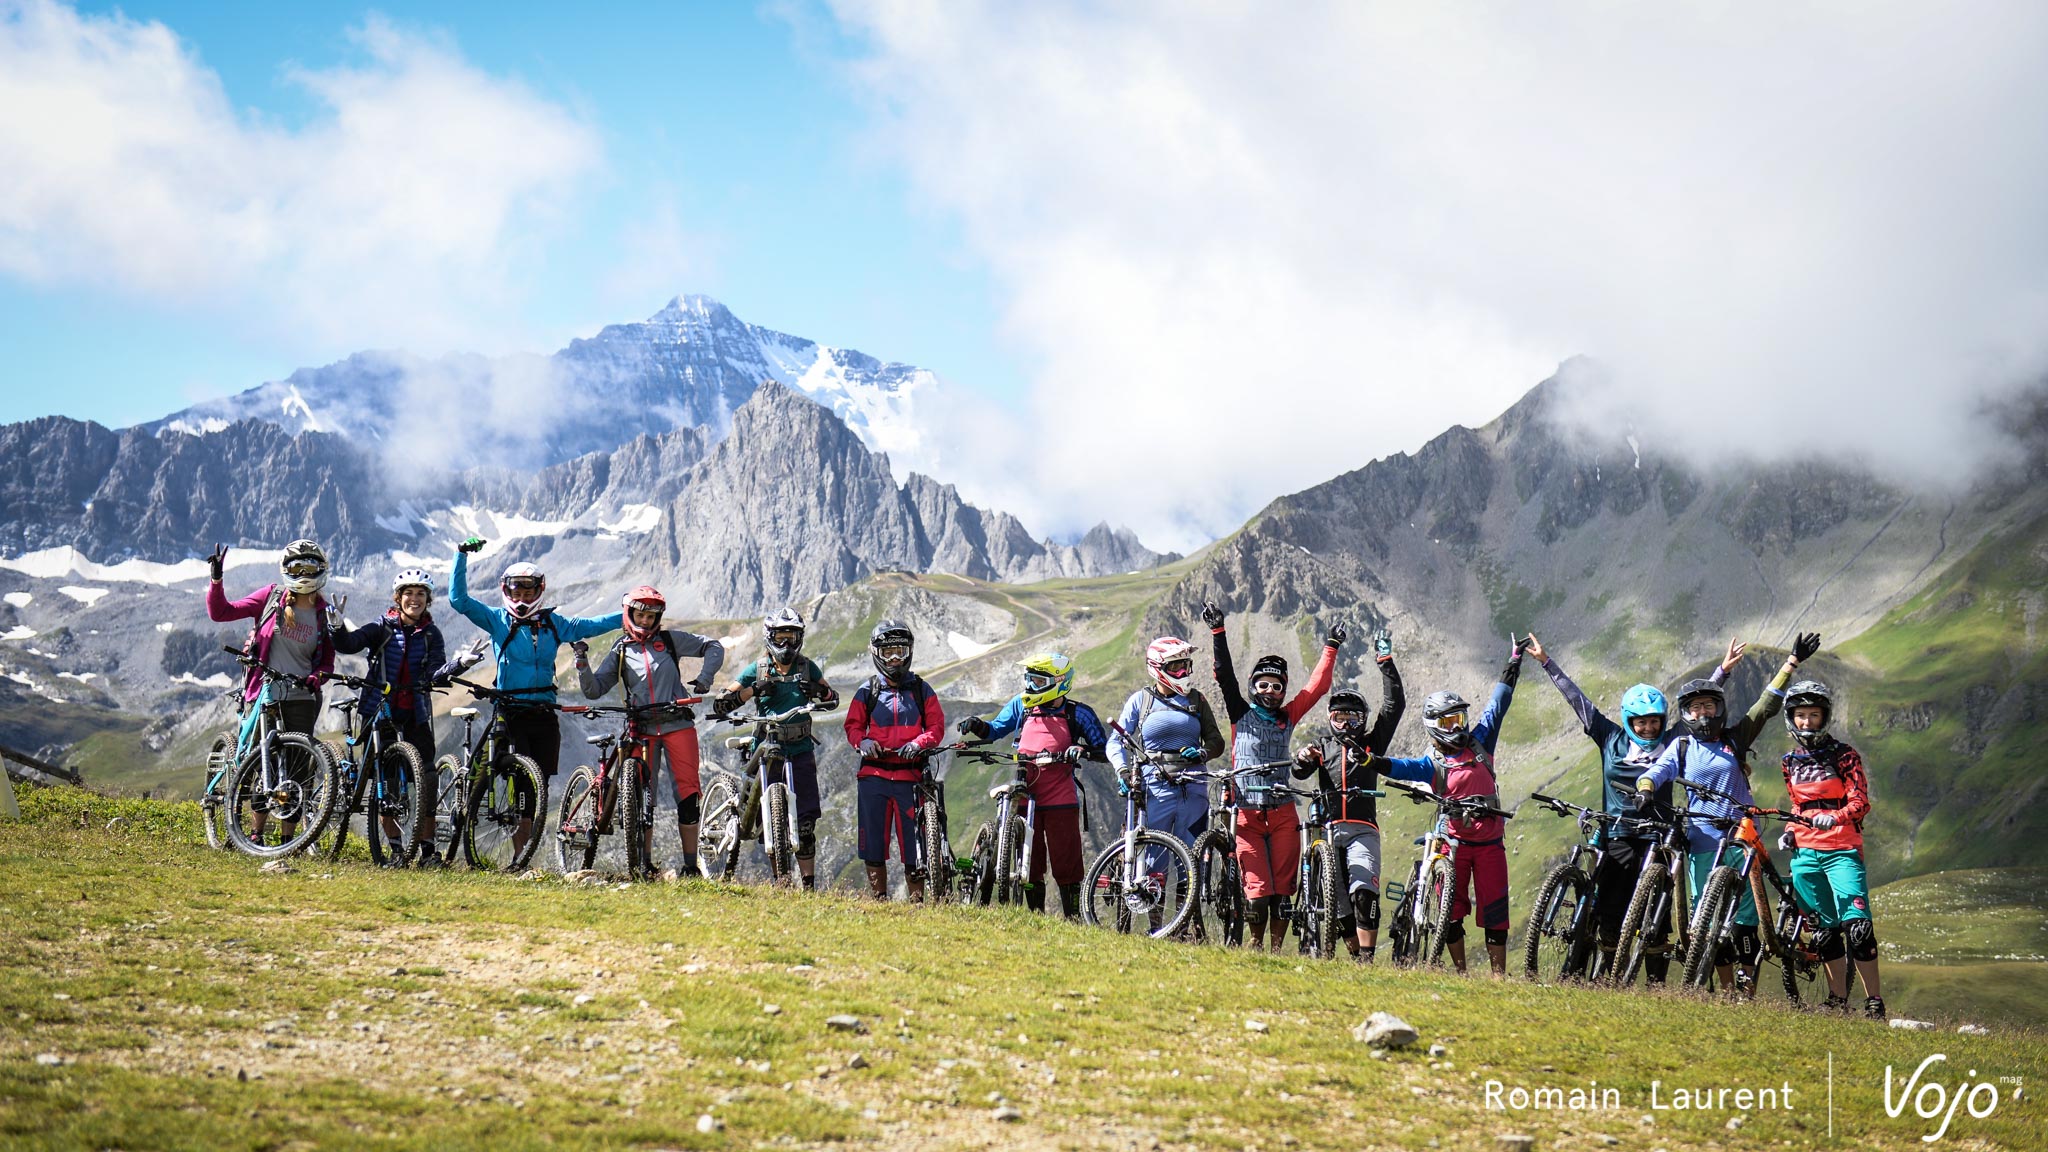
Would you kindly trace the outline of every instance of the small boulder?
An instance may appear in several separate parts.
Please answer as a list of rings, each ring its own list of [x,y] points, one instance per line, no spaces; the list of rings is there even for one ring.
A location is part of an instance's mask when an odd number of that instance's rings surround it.
[[[825,1024],[829,1030],[862,1033],[867,1032],[867,1026],[858,1016],[847,1014],[839,1014],[827,1018]]]
[[[1021,1120],[1023,1115],[1021,1111],[1014,1106],[1004,1105],[993,1110],[992,1115],[993,1119],[1000,1122],[1016,1122]]]
[[[1246,1030],[1256,1033],[1268,1033],[1269,1027],[1265,1022],[1254,1019],[1249,1019],[1244,1022],[1244,1026]]]
[[[1894,1029],[1917,1031],[1932,1031],[1936,1027],[1932,1022],[1921,1021],[1904,1018],[1892,1018],[1889,1022],[1889,1026]]]
[[[1419,1038],[1419,1032],[1405,1021],[1391,1013],[1375,1012],[1353,1029],[1353,1039],[1376,1048],[1391,1049],[1400,1048],[1415,1043]]]
[[[1965,1023],[1956,1028],[1957,1033],[1968,1035],[1990,1035],[1990,1030],[1984,1026],[1972,1023]]]
[[[854,1070],[863,1069],[870,1066],[869,1062],[865,1055],[860,1053],[856,1053],[847,1061],[847,1067]]]
[[[781,1005],[770,1003],[763,1006],[763,1013],[770,1016],[775,1016],[781,1014],[782,1010]]]
[[[1534,1136],[1523,1134],[1501,1134],[1496,1137],[1496,1144],[1506,1152],[1529,1152],[1534,1148],[1535,1140]]]
[[[259,868],[260,873],[277,875],[290,874],[296,870],[285,860],[274,860],[265,863]]]
[[[711,1134],[723,1128],[725,1124],[717,1118],[709,1114],[701,1114],[698,1119],[696,1125],[697,1131],[704,1134]]]

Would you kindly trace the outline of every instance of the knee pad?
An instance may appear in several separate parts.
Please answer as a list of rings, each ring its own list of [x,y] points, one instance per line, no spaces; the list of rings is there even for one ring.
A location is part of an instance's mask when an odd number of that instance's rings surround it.
[[[1859,918],[1847,922],[1846,931],[1848,955],[1853,959],[1860,962],[1876,961],[1878,955],[1877,944],[1873,924],[1869,919]]]
[[[795,853],[799,859],[810,859],[814,857],[816,846],[816,819],[801,819],[798,823],[798,841]]]
[[[1379,894],[1369,889],[1361,889],[1350,894],[1355,924],[1361,930],[1376,930],[1379,924],[1381,900]]]
[[[693,825],[699,823],[701,816],[699,796],[694,794],[677,804],[678,822],[683,825]]]
[[[1485,943],[1490,947],[1499,946],[1504,948],[1508,940],[1508,931],[1504,929],[1483,929]]]
[[[1758,927],[1738,925],[1735,930],[1733,945],[1736,956],[1742,964],[1752,966],[1756,964],[1761,952],[1761,941]]]
[[[1846,944],[1843,933],[1838,927],[1828,927],[1818,930],[1816,942],[1816,949],[1819,959],[1825,962],[1842,960],[1846,953]]]
[[[1464,926],[1462,921],[1454,921],[1444,930],[1443,937],[1446,945],[1458,944],[1463,941],[1465,934]]]

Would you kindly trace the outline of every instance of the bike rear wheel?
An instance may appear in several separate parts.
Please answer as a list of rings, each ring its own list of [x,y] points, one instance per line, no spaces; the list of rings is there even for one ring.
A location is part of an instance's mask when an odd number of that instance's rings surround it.
[[[1690,945],[1685,958],[1684,979],[1687,987],[1707,989],[1714,975],[1714,958],[1720,944],[1724,928],[1731,926],[1736,911],[1738,876],[1734,868],[1725,866],[1716,866],[1710,874],[1690,924]]]
[[[234,733],[224,733],[215,737],[207,755],[207,783],[200,802],[204,834],[209,848],[223,850],[230,846],[226,829],[226,789],[235,768],[233,758],[237,740]]]
[[[1567,862],[1554,867],[1541,883],[1527,923],[1524,950],[1525,977],[1540,983],[1553,983],[1570,975],[1583,975],[1585,961],[1590,953],[1591,940],[1577,937],[1590,935],[1590,920],[1583,923],[1580,913],[1592,896],[1592,881],[1574,864]]]
[[[995,902],[1000,905],[1021,904],[1025,903],[1022,877],[1018,874],[1022,871],[1022,855],[1028,834],[1020,817],[1013,816],[1003,822],[997,838],[994,895]]]
[[[1451,861],[1445,856],[1435,856],[1425,866],[1422,877],[1421,901],[1418,907],[1424,918],[1417,928],[1419,962],[1425,966],[1441,966],[1448,945],[1447,932],[1450,922],[1450,913],[1455,894]]]
[[[1093,926],[1106,926],[1123,933],[1142,932],[1155,938],[1172,936],[1180,932],[1195,911],[1196,884],[1194,861],[1187,844],[1168,834],[1148,830],[1136,837],[1136,847],[1143,863],[1134,883],[1125,858],[1126,837],[1120,836],[1096,858],[1083,883],[1082,921]]]
[[[1654,907],[1671,883],[1669,873],[1662,861],[1652,861],[1642,868],[1621,927],[1614,970],[1615,984],[1624,988],[1631,987],[1650,956],[1659,946],[1653,938],[1665,931],[1669,905],[1662,916],[1653,915]]]
[[[597,859],[601,816],[601,798],[596,787],[596,771],[588,766],[578,766],[568,778],[563,788],[554,837],[554,850],[557,869],[564,874],[593,869]]]
[[[337,803],[336,766],[323,744],[301,733],[274,731],[265,740],[271,764],[270,779],[264,780],[264,758],[256,751],[244,757],[229,784],[225,814],[229,839],[236,849],[257,858],[272,859],[292,855],[310,845],[326,826]]]
[[[468,800],[464,762],[453,754],[438,757],[433,766],[424,816],[431,826],[418,840],[422,856],[429,851],[446,864],[454,865],[458,847],[465,838],[462,833]]]
[[[366,828],[371,858],[378,866],[402,866],[412,858],[424,821],[422,810],[427,801],[423,768],[416,750],[408,743],[397,741],[385,747],[380,758],[383,789],[381,797],[375,787],[368,789]],[[384,825],[387,821],[399,831],[395,841],[387,832]]]
[[[998,832],[993,822],[984,822],[978,827],[971,850],[972,869],[962,883],[968,894],[963,896],[964,901],[983,906],[991,904],[995,891],[998,862]]]
[[[772,882],[779,884],[791,883],[795,869],[794,850],[789,822],[790,796],[786,785],[778,781],[767,785],[763,797],[763,833]]]
[[[699,854],[702,869],[707,876],[715,875],[722,880],[730,880],[735,873],[741,841],[741,820],[740,791],[728,777],[718,776],[704,789]]]
[[[517,871],[526,867],[538,846],[543,815],[547,808],[546,784],[533,760],[516,752],[473,776],[464,816],[464,853],[471,869],[486,871]],[[519,798],[522,791],[529,792],[531,799],[523,804]]]
[[[1331,959],[1337,954],[1337,927],[1344,904],[1343,886],[1333,846],[1328,840],[1320,839],[1310,845],[1307,884],[1301,896],[1303,903],[1303,941],[1312,956],[1322,959]]]
[[[1191,852],[1195,865],[1198,888],[1196,922],[1204,940],[1222,946],[1238,946],[1243,943],[1246,914],[1241,878],[1230,838],[1220,830],[1211,829],[1197,838]]]
[[[362,840],[367,836],[367,831],[356,831],[353,826],[362,816],[369,782],[368,774],[350,759],[335,755],[330,747],[330,756],[335,759],[337,767],[337,801],[331,818],[309,847],[308,854],[332,861],[341,860],[352,838]],[[368,856],[365,849],[357,852],[358,859]]]

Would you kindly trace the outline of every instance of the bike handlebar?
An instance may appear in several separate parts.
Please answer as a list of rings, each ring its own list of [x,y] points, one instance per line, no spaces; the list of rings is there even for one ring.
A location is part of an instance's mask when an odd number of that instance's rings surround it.
[[[302,677],[280,672],[270,666],[262,660],[237,648],[230,646],[223,646],[223,651],[235,656],[238,663],[250,668],[258,670],[266,681],[277,681],[309,689],[313,688],[313,676]]]

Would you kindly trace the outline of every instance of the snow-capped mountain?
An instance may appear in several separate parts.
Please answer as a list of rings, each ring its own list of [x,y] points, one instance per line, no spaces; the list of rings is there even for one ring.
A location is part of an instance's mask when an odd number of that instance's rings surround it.
[[[364,352],[217,400],[203,402],[141,427],[152,433],[217,431],[245,418],[276,424],[291,432],[328,432],[379,447],[403,469],[459,470],[479,466],[532,470],[615,449],[642,434],[702,426],[714,442],[730,427],[731,415],[766,380],[787,384],[833,412],[873,450],[887,453],[900,465],[915,467],[925,461],[914,401],[942,387],[932,372],[749,324],[709,297],[685,294],[642,322],[612,325],[547,357],[454,355],[433,360],[394,352]]]

